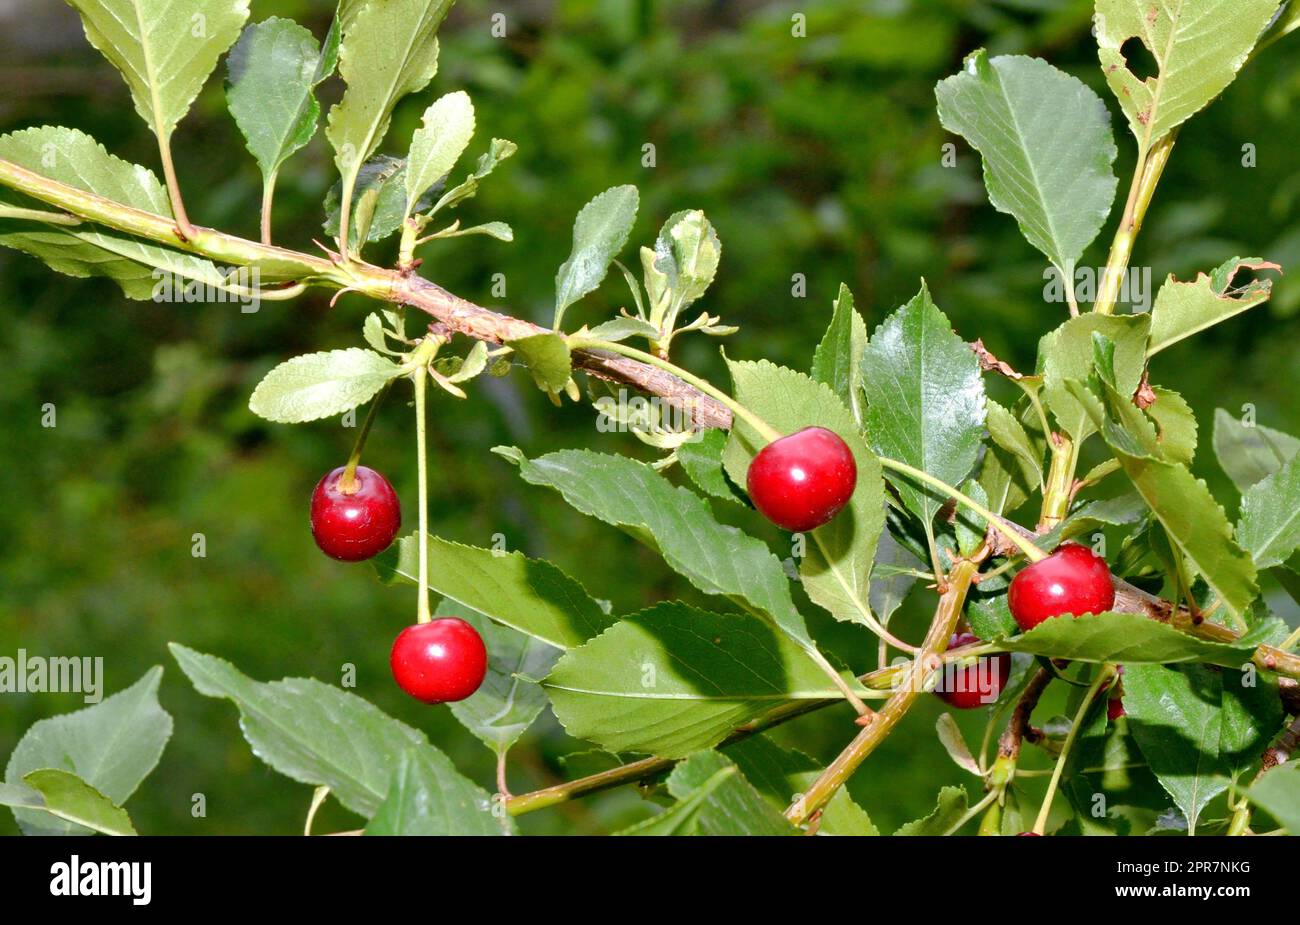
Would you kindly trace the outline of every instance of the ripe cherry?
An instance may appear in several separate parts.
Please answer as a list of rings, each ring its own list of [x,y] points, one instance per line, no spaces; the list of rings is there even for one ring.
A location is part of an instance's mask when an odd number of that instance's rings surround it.
[[[831,520],[849,501],[856,485],[857,469],[853,454],[843,439],[833,432],[822,427],[809,427],[771,442],[759,452],[750,463],[747,474],[748,494],[758,510],[774,524],[792,532],[802,532],[814,529]]]
[[[396,638],[390,654],[390,665],[395,681],[402,690],[416,699],[429,704],[459,701],[471,696],[483,682],[487,669],[487,652],[481,636],[471,624],[458,618],[448,617],[406,627]]]
[[[997,699],[1010,676],[1011,660],[1009,653],[1000,653],[996,655],[979,658],[977,664],[968,666],[946,665],[933,692],[947,704],[958,709],[976,709],[992,703]],[[959,633],[952,636],[948,646],[949,650],[979,642],[979,638],[970,633]]]
[[[1106,612],[1113,606],[1115,594],[1112,577],[1106,562],[1087,547],[1071,543],[1063,545],[1047,557],[1021,570],[1010,583],[1008,602],[1012,615],[1022,630],[1029,630],[1051,617],[1066,614],[1075,615]]]
[[[352,562],[368,559],[388,547],[399,531],[401,522],[400,503],[390,483],[380,474],[365,466],[356,466],[353,490],[347,492],[339,483],[346,467],[336,468],[323,477],[313,491],[310,517],[313,536],[319,548],[332,558]]]

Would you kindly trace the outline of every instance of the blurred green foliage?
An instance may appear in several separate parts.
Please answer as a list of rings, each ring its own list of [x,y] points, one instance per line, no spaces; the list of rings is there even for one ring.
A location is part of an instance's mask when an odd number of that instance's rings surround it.
[[[977,156],[938,127],[932,87],[974,49],[1043,56],[1104,92],[1084,0],[807,0],[796,4],[713,0],[565,0],[552,4],[511,4],[505,38],[493,38],[490,18],[501,5],[462,0],[444,29],[441,70],[429,93],[401,105],[383,150],[400,154],[433,94],[467,88],[477,105],[476,157],[493,135],[518,141],[521,152],[486,183],[464,220],[507,220],[517,231],[512,245],[475,237],[428,246],[421,272],[463,296],[545,323],[575,213],[592,195],[619,182],[639,185],[643,203],[633,242],[650,243],[661,221],[679,208],[704,208],[723,240],[722,272],[701,307],[741,327],[728,352],[806,368],[841,280],[851,285],[871,327],[915,292],[922,275],[958,330],[1020,368],[1032,367],[1038,336],[1063,319],[1064,306],[1043,303],[1043,262],[984,198]],[[492,758],[449,715],[403,699],[385,665],[391,638],[412,617],[413,595],[379,586],[367,567],[328,562],[311,544],[306,498],[319,475],[344,460],[353,434],[334,421],[293,427],[266,425],[247,411],[247,394],[270,365],[298,352],[357,344],[367,304],[348,295],[332,309],[320,294],[244,314],[231,306],[126,302],[112,283],[61,278],[25,256],[0,253],[0,437],[8,464],[0,502],[0,652],[104,656],[110,693],[163,662],[162,699],[177,727],[160,767],[128,805],[142,832],[289,833],[300,830],[311,790],[275,775],[249,753],[230,705],[198,697],[165,655],[170,639],[228,658],[259,679],[306,674],[333,681],[355,665],[358,693],[427,732],[468,774],[487,784]],[[500,532],[511,547],[554,560],[623,612],[690,591],[649,552],[522,483],[488,448],[506,441],[535,454],[576,445],[647,456],[632,438],[597,434],[589,406],[551,407],[519,374],[475,383],[470,402],[438,399],[433,412],[432,521],[440,535],[485,546]],[[1295,37],[1264,56],[1181,136],[1135,258],[1157,284],[1170,271],[1185,279],[1237,253],[1300,265],[1300,171],[1300,69],[1287,66]],[[36,1],[14,4],[24,27],[5,31],[0,131],[53,122],[85,129],[121,157],[156,167],[157,153],[119,78],[86,44],[68,7]],[[1236,497],[1208,451],[1212,408],[1255,405],[1260,423],[1300,433],[1295,397],[1300,280],[1283,279],[1272,305],[1162,354],[1153,377],[1189,398],[1203,425],[1196,469],[1233,508]],[[213,80],[173,141],[190,214],[197,222],[256,236],[259,178]],[[926,701],[868,762],[851,787],[884,832],[930,810],[939,786],[963,780],[932,734],[939,704]],[[275,214],[277,242],[307,250],[322,237],[320,202],[334,177],[321,135],[283,171]],[[548,715],[511,754],[510,783],[517,793],[581,772],[584,759]],[[390,474],[414,523],[413,425],[401,400],[383,409],[366,461]],[[597,831],[644,815],[646,803],[627,790],[523,819],[525,832]],[[0,757],[35,720],[81,706],[79,695],[6,695],[0,706]],[[839,708],[781,729],[780,739],[829,760],[852,732]],[[861,630],[814,619],[815,633],[854,665],[870,666],[876,646]],[[291,15],[323,37],[331,13],[327,2],[255,0],[254,19]],[[608,317],[627,297],[618,276],[570,313],[571,326]],[[720,379],[716,341],[698,336],[682,341],[679,361]],[[903,636],[919,638],[929,592],[917,591],[899,621]],[[1133,149],[1114,104],[1122,195]],[[317,819],[318,832],[356,825],[331,805]],[[1113,220],[1084,263],[1103,264]],[[806,37],[792,37],[792,14],[806,15]],[[490,296],[495,273],[506,277],[507,298]],[[206,537],[206,558],[190,555],[194,533]],[[45,405],[56,408],[57,428],[40,426]],[[206,796],[206,818],[192,816],[193,795]],[[956,144],[956,166],[940,165],[947,142]],[[983,724],[961,718],[976,747]],[[1243,145],[1252,145],[1258,166],[1243,168]],[[792,295],[794,273],[806,280],[806,296]]]

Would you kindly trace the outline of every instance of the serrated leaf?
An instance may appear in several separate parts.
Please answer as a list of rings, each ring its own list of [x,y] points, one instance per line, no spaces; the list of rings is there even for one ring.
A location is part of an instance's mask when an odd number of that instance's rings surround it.
[[[341,100],[329,113],[326,133],[335,151],[335,163],[344,180],[343,187],[350,194],[357,172],[376,150],[388,129],[393,110],[400,98],[423,89],[437,72],[438,48],[436,33],[452,4],[452,0],[371,0],[345,20],[339,55],[339,72],[348,86]]]
[[[766,735],[754,735],[726,747],[721,752],[735,762],[746,780],[777,810],[783,810],[810,787],[822,770],[822,764],[800,751],[782,748]],[[829,835],[877,836],[879,832],[866,812],[849,795],[846,789],[841,787],[827,804],[821,814],[818,832]]]
[[[868,600],[870,607],[880,621],[886,625],[917,581],[916,575],[910,572],[918,567],[918,561],[911,551],[896,540],[887,528],[882,532],[877,545]]]
[[[313,93],[314,88],[328,73],[322,74],[322,50],[309,30],[290,20],[272,17],[246,28],[229,55],[226,92],[228,107],[260,168],[265,185],[271,186],[283,162],[307,144],[315,133],[320,114],[320,106]]]
[[[615,622],[579,583],[548,561],[526,557],[522,553],[471,547],[430,535],[428,539],[428,573],[432,590],[459,604],[536,639],[562,649],[579,646]],[[418,580],[418,534],[413,534],[400,539],[372,560],[378,573],[390,583],[415,584]]]
[[[55,227],[40,222],[0,221],[0,243],[44,260],[54,270],[75,277],[107,276],[119,284],[130,299],[145,300],[158,297],[163,278],[155,269],[210,285],[225,285],[226,278],[210,261],[92,226]],[[0,157],[54,180],[146,212],[170,217],[171,213],[165,188],[148,169],[111,156],[96,140],[74,129],[48,126],[13,132],[0,138]]]
[[[1156,400],[1146,411],[1154,421],[1158,432],[1157,439],[1161,455],[1170,460],[1190,466],[1194,460],[1198,437],[1198,424],[1193,411],[1185,399],[1178,393],[1155,386],[1152,390]]]
[[[1276,472],[1246,490],[1243,495],[1237,537],[1242,547],[1251,555],[1260,570],[1282,564],[1300,547],[1300,462],[1294,457]]]
[[[732,768],[738,772],[724,779],[721,785],[711,791],[695,818],[695,834],[706,836],[793,836],[802,834],[748,782],[731,759],[717,751],[705,751],[694,755],[677,765],[667,779],[669,793],[680,800],[686,799],[713,780],[718,773]]]
[[[719,769],[715,774],[685,797],[665,811],[615,833],[620,836],[670,836],[695,834],[697,820],[711,796],[730,780],[740,774],[735,765]]]
[[[846,285],[842,283],[834,305],[830,325],[816,349],[810,374],[813,379],[829,386],[850,410],[859,426],[863,425],[864,401],[861,359],[867,341],[866,323],[854,307],[854,298]]]
[[[940,120],[946,129],[961,134],[983,157],[985,183],[993,207],[1016,218],[1024,237],[1071,280],[1079,257],[1100,231],[1110,211],[1118,181],[1111,167],[1117,155],[1107,110],[1098,96],[1084,83],[1039,59],[1020,56],[987,57],[982,49],[967,57],[963,72],[941,81],[936,88]]]
[[[528,369],[538,387],[553,394],[563,390],[571,377],[572,364],[570,347],[562,334],[547,332],[507,342]]]
[[[792,700],[837,700],[839,692],[817,664],[799,647],[756,616],[707,612],[679,602],[666,602],[628,616],[583,646],[567,651],[544,682],[556,715],[572,737],[592,741],[610,751],[648,753],[664,757],[680,757],[716,744],[738,726]]]
[[[701,298],[716,276],[721,257],[721,245],[715,230],[701,210],[675,212],[663,225],[657,237],[654,252],[654,265],[657,272],[662,275],[667,288],[672,294],[672,300],[664,323],[670,324],[679,312]]]
[[[1277,471],[1300,452],[1300,439],[1283,432],[1257,424],[1245,424],[1223,409],[1216,409],[1213,441],[1216,457],[1222,469],[1242,492]]]
[[[353,189],[350,244],[355,247],[364,237],[364,241],[377,241],[388,237],[399,229],[407,212],[428,208],[432,197],[426,194],[412,206],[407,203],[407,163],[405,159],[379,154],[369,159],[358,172]],[[326,195],[324,205],[326,216],[323,227],[327,234],[336,237],[339,233],[342,180],[333,185]]]
[[[1024,427],[1011,411],[994,401],[988,399],[986,423],[992,442],[1014,457],[1026,484],[1041,487],[1043,479],[1042,463],[1043,449],[1032,441]]]
[[[1269,813],[1292,835],[1300,833],[1300,760],[1293,760],[1271,769],[1251,786],[1247,794],[1251,801]]]
[[[803,616],[796,609],[781,564],[762,542],[716,520],[704,500],[684,488],[676,487],[648,466],[625,457],[575,450],[559,451],[531,460],[513,448],[495,448],[497,452],[517,463],[524,481],[558,490],[569,504],[580,511],[621,528],[640,541],[659,551],[668,565],[705,593],[720,595],[767,618],[803,647],[813,647]]]
[[[479,182],[491,173],[500,163],[513,155],[517,150],[517,146],[511,141],[493,138],[488,151],[479,157],[474,172],[458,185],[447,190],[434,205],[433,212],[456,205],[460,202],[476,195]]]
[[[513,820],[503,812],[500,821],[493,818],[489,794],[459,773],[438,750],[429,747],[407,749],[400,754],[384,799],[363,831],[365,835],[390,836],[429,836],[462,835],[485,836],[513,834]]]
[[[51,768],[72,772],[114,804],[121,807],[157,764],[173,730],[172,718],[160,707],[156,696],[163,669],[155,666],[130,687],[85,709],[39,721],[29,728],[10,756],[5,772],[5,783],[15,787],[32,771]],[[84,828],[40,811],[15,808],[14,815],[26,834],[84,834]]]
[[[1212,642],[1182,632],[1168,625],[1137,614],[1110,612],[1072,617],[1065,616],[1049,619],[1021,635],[998,641],[999,647],[1011,651],[1087,662],[1117,662],[1125,664],[1203,662],[1236,667],[1248,660],[1255,645],[1250,641],[1233,644]]]
[[[1120,104],[1143,151],[1206,106],[1231,83],[1278,6],[1277,0],[1127,0],[1096,0],[1096,33],[1102,70]],[[1157,62],[1157,74],[1140,81],[1128,67],[1121,48],[1130,38],[1138,38]]]
[[[849,503],[834,519],[813,531],[799,566],[803,586],[809,597],[839,620],[868,624],[871,618],[868,600],[871,572],[876,546],[884,524],[884,484],[879,461],[869,448],[850,411],[828,386],[810,379],[806,375],[768,362],[728,362],[737,400],[784,435],[812,426],[821,426],[838,434],[851,449],[857,466],[857,484]],[[767,443],[742,420],[734,422],[722,461],[733,483],[745,484],[749,463]]]
[[[1233,257],[1209,274],[1199,273],[1191,282],[1179,282],[1171,273],[1157,294],[1151,314],[1151,337],[1147,356],[1152,356],[1173,344],[1267,301],[1271,295],[1273,281],[1269,279],[1255,279],[1238,288],[1229,288],[1235,275],[1242,270],[1282,270],[1279,265],[1257,258]]]
[[[445,95],[429,106],[423,114],[421,128],[416,130],[411,142],[406,179],[407,215],[411,212],[414,204],[436,182],[449,173],[468,145],[475,128],[474,107],[468,95],[461,90]]]
[[[714,429],[701,432],[698,439],[687,441],[677,448],[676,456],[683,469],[697,487],[712,497],[738,504],[745,504],[744,500],[726,477],[723,466],[723,455],[728,439],[728,432]]]
[[[343,806],[367,818],[377,812],[388,794],[394,771],[406,753],[414,749],[432,767],[443,786],[455,785],[458,798],[445,804],[447,833],[482,834],[493,831],[489,796],[457,773],[446,756],[429,743],[423,734],[392,718],[358,696],[313,679],[289,678],[267,683],[252,680],[227,661],[172,643],[168,648],[200,695],[231,700],[240,709],[241,731],[256,756],[278,772],[307,785],[327,786]],[[463,798],[472,791],[476,799]]]
[[[189,0],[181,5],[170,0],[67,0],[80,14],[87,40],[117,68],[130,89],[136,111],[164,145],[216,67],[219,56],[235,43],[249,14],[249,0]]]
[[[597,288],[606,275],[613,259],[626,244],[638,211],[639,195],[636,186],[624,185],[611,188],[596,196],[582,208],[574,221],[572,252],[557,272],[554,329],[561,330],[564,313],[568,307]]]
[[[875,330],[862,356],[863,382],[870,399],[865,412],[866,430],[873,450],[881,456],[900,460],[951,485],[960,484],[974,467],[982,440],[985,417],[985,395],[977,359],[967,344],[955,334],[946,316],[935,306],[924,282],[919,293]],[[908,509],[919,517],[927,529],[947,499],[929,488],[896,476],[891,479]]]
[[[938,796],[936,808],[926,817],[907,823],[894,832],[895,836],[938,836],[947,835],[952,828],[968,811],[968,796],[964,788],[951,786],[942,787]]]
[[[35,770],[25,774],[22,781],[38,795],[36,802],[44,811],[65,822],[107,835],[127,836],[137,834],[127,813],[77,775],[61,769],[48,768]],[[29,800],[19,805],[31,806]],[[0,793],[0,803],[6,802]]]
[[[1086,381],[1093,371],[1094,359],[1093,334],[1102,334],[1115,345],[1114,364],[1116,390],[1131,396],[1137,389],[1145,364],[1145,355],[1150,319],[1147,315],[1119,316],[1090,313],[1069,320],[1042,338],[1039,348],[1039,364],[1044,377],[1043,400],[1061,428],[1078,444],[1095,431],[1097,426],[1088,412],[1069,391],[1065,381],[1072,379]]]
[[[1195,478],[1185,466],[1136,452],[1119,440],[1105,413],[1099,401],[1086,409],[1135,487],[1179,550],[1232,611],[1241,614],[1258,594],[1255,564],[1234,539],[1233,530],[1223,509],[1213,497],[1204,481]],[[1086,399],[1086,390],[1078,389],[1075,394]]]
[[[471,623],[483,638],[488,654],[488,669],[483,683],[471,697],[448,705],[455,718],[477,738],[500,756],[509,750],[540,715],[547,703],[546,693],[536,680],[544,677],[553,667],[563,650],[493,621],[476,611],[445,599],[436,609],[436,617],[453,616]]]
[[[1018,631],[1018,627],[1010,611],[1007,596],[1005,593],[989,597],[981,596],[972,596],[967,602],[967,618],[972,632],[981,639],[989,640],[1012,635]]]
[[[250,397],[249,407],[256,414],[268,420],[280,423],[301,423],[340,414],[364,403],[373,397],[401,371],[398,365],[376,352],[359,347],[298,356],[278,365],[263,378]]]
[[[1202,811],[1210,800],[1227,788],[1229,779],[1220,754],[1222,723],[1220,712],[1222,685],[1219,673],[1204,667],[1167,668],[1159,665],[1127,665],[1124,680],[1124,702],[1130,728],[1153,772],[1188,820],[1189,831],[1194,833]]]

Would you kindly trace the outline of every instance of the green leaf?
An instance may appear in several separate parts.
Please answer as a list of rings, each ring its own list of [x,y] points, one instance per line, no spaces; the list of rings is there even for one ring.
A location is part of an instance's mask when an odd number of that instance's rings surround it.
[[[658,234],[654,250],[654,268],[663,279],[667,290],[673,295],[666,323],[670,325],[679,312],[702,297],[714,279],[720,262],[721,245],[715,230],[701,210],[679,211],[668,218]]]
[[[1221,467],[1242,492],[1277,471],[1300,452],[1300,439],[1283,432],[1253,423],[1245,424],[1223,409],[1216,409],[1213,441],[1215,453]]]
[[[560,331],[565,309],[597,288],[606,275],[613,259],[626,244],[638,211],[639,195],[636,186],[624,185],[611,188],[596,196],[584,206],[575,219],[571,254],[557,272],[554,329]]]
[[[1198,437],[1198,424],[1193,411],[1185,399],[1178,393],[1155,386],[1152,390],[1157,400],[1145,410],[1155,423],[1158,431],[1158,443],[1161,455],[1168,460],[1190,466],[1194,460]]]
[[[344,188],[350,191],[358,171],[376,150],[388,129],[393,110],[400,98],[423,89],[436,74],[439,48],[436,33],[452,4],[452,0],[371,0],[344,19],[338,70],[348,86],[340,102],[330,109],[326,133],[335,151],[335,163],[344,180]]]
[[[1044,377],[1043,398],[1061,428],[1078,444],[1095,431],[1097,426],[1086,409],[1069,391],[1065,381],[1072,379],[1086,381],[1093,371],[1094,359],[1093,334],[1101,334],[1114,343],[1115,386],[1119,393],[1132,396],[1139,384],[1145,364],[1145,355],[1150,319],[1148,315],[1118,316],[1089,313],[1071,319],[1042,338],[1039,349],[1039,364]]]
[[[446,599],[437,609],[436,616],[454,616],[471,623],[483,638],[488,654],[487,674],[480,688],[467,699],[449,704],[451,712],[462,725],[498,755],[503,755],[513,746],[539,716],[547,704],[546,693],[537,681],[551,670],[563,651],[506,626],[499,625],[478,612]]]
[[[884,525],[884,484],[879,462],[866,443],[851,412],[828,386],[816,382],[803,374],[768,362],[728,362],[737,400],[782,433],[789,434],[810,426],[821,426],[841,436],[852,451],[857,467],[857,485],[847,507],[828,523],[812,532],[800,568],[801,581],[810,598],[839,620],[866,623],[870,620],[868,597],[871,570],[876,545]],[[744,485],[749,464],[767,442],[742,420],[734,423],[722,461],[733,483]]]
[[[677,602],[666,602],[627,617],[584,645],[566,652],[544,682],[557,717],[571,736],[593,742],[612,752],[639,752],[678,758],[718,743],[739,725],[795,700],[835,700],[842,696],[817,664],[800,648],[751,615],[711,613]]]
[[[1043,480],[1042,462],[1043,448],[1032,441],[1024,427],[1011,411],[994,401],[988,399],[986,423],[992,442],[1014,457],[1026,484],[1041,488]]]
[[[1260,570],[1282,564],[1300,547],[1300,466],[1299,457],[1294,457],[1276,472],[1247,489],[1243,495],[1237,537],[1243,548],[1251,555]]]
[[[1271,295],[1273,281],[1269,279],[1251,280],[1241,287],[1230,288],[1233,278],[1242,270],[1282,270],[1279,265],[1257,258],[1234,257],[1217,268],[1211,274],[1199,273],[1192,282],[1178,282],[1171,273],[1157,294],[1151,314],[1151,337],[1147,356],[1152,356],[1169,346],[1249,309],[1267,302]]]
[[[1054,548],[1066,540],[1098,529],[1104,526],[1131,526],[1140,522],[1148,515],[1148,508],[1140,495],[1132,492],[1111,498],[1087,502],[1068,515],[1062,523],[1040,537],[1039,542],[1043,548]]]
[[[614,834],[622,836],[671,836],[695,834],[698,818],[712,796],[730,780],[741,775],[735,765],[721,768],[687,796],[663,812]]]
[[[428,571],[431,590],[533,638],[562,649],[578,646],[615,623],[579,583],[546,560],[528,558],[521,553],[471,547],[430,535],[428,539]],[[414,534],[401,538],[373,560],[378,573],[391,583],[415,584],[418,579],[418,534]]]
[[[1111,167],[1117,155],[1107,110],[1098,96],[1082,82],[1041,60],[1022,56],[1001,56],[989,59],[983,49],[967,57],[963,72],[941,81],[936,88],[940,120],[946,129],[961,134],[983,157],[985,184],[993,207],[1015,217],[1025,238],[1060,270],[1066,279],[1073,279],[1076,262],[1100,231],[1110,211],[1118,181]]]
[[[428,762],[441,786],[457,794],[437,811],[448,814],[443,821],[453,832],[482,834],[493,826],[488,795],[460,776],[447,758],[429,743],[423,734],[392,718],[358,696],[313,679],[288,678],[268,683],[258,682],[243,674],[228,661],[172,643],[169,649],[198,692],[209,697],[229,699],[240,709],[240,729],[256,756],[278,772],[307,785],[327,786],[343,806],[369,819],[386,801],[394,771],[408,750],[418,751],[421,762]]]
[[[137,834],[127,813],[93,787],[74,774],[60,769],[47,768],[35,770],[24,775],[23,782],[38,794],[36,803],[46,812],[66,822],[104,834],[121,836]],[[0,803],[6,802],[0,793]],[[22,805],[33,805],[25,801]]]
[[[1300,833],[1300,760],[1293,760],[1271,769],[1251,786],[1247,794],[1252,802],[1269,813],[1292,835]]]
[[[723,466],[723,454],[728,441],[728,431],[711,429],[701,432],[698,438],[682,444],[676,451],[677,458],[683,469],[697,487],[712,497],[738,504],[745,503],[731,483],[727,480]]]
[[[31,726],[12,752],[5,771],[5,783],[16,787],[32,771],[54,768],[74,773],[116,806],[122,806],[155,767],[172,732],[172,719],[158,704],[157,693],[163,669],[154,666],[132,686],[82,710],[39,721]],[[41,811],[14,808],[14,815],[26,834],[84,834],[84,828]]]
[[[796,610],[781,563],[762,542],[716,520],[704,500],[685,488],[674,486],[649,466],[624,457],[576,450],[558,451],[530,461],[514,448],[495,448],[497,452],[518,464],[524,481],[558,490],[569,504],[580,511],[622,529],[661,554],[668,565],[705,593],[720,595],[767,618],[804,648],[813,647],[803,616]]]
[[[370,400],[391,380],[399,374],[400,366],[376,352],[359,347],[298,356],[278,365],[263,378],[250,397],[249,406],[254,413],[268,420],[280,423],[301,423],[341,414]]]
[[[793,836],[802,834],[747,781],[742,773],[736,773],[722,780],[721,785],[712,790],[695,817],[694,834],[706,836]],[[729,769],[739,770],[731,759],[717,751],[703,751],[677,765],[667,779],[668,791],[682,801],[710,783],[716,775]]]
[[[1099,401],[1087,410],[1132,482],[1178,549],[1233,612],[1241,614],[1257,595],[1256,568],[1250,557],[1233,539],[1233,530],[1223,509],[1213,497],[1205,483],[1195,478],[1185,466],[1135,452],[1118,439],[1115,428],[1105,414]],[[1078,398],[1086,398],[1087,390],[1077,389]]]
[[[512,141],[494,138],[490,144],[489,151],[479,157],[474,172],[458,185],[446,191],[433,207],[433,213],[445,208],[453,207],[459,203],[476,195],[479,182],[494,171],[499,164],[516,153],[517,147]]]
[[[879,455],[901,460],[951,485],[960,484],[974,467],[983,436],[985,397],[978,361],[971,348],[954,333],[946,316],[935,306],[924,283],[919,293],[875,330],[862,357],[863,381],[870,399],[866,411],[866,429],[873,448]],[[928,532],[935,515],[948,499],[928,488],[895,475],[892,480],[907,508],[917,515]]]
[[[130,299],[145,300],[156,298],[161,281],[155,267],[184,278],[222,286],[227,279],[210,261],[88,225],[61,227],[26,221],[4,221],[0,223],[0,243],[44,260],[54,270],[78,278],[106,276],[117,282]],[[165,188],[149,170],[111,156],[94,138],[72,129],[48,126],[11,133],[0,138],[0,156],[51,179],[147,212],[169,217],[171,213]]]
[[[1139,664],[1127,666],[1124,678],[1124,700],[1129,726],[1152,770],[1188,820],[1189,831],[1194,833],[1202,811],[1213,798],[1227,788],[1229,779],[1220,754],[1222,723],[1220,712],[1222,685],[1220,673],[1206,667],[1194,666],[1178,669]]]
[[[802,752],[783,748],[766,735],[755,735],[724,748],[722,752],[736,764],[747,781],[777,810],[784,811],[797,796],[807,791],[822,770],[822,764]],[[879,832],[868,815],[849,795],[846,789],[840,788],[822,811],[818,832],[829,835],[877,836]]]
[[[486,836],[513,834],[513,821],[502,811],[500,821],[494,819],[491,799],[485,791],[461,775],[442,754],[431,746],[404,750],[397,761],[387,792],[364,831],[364,835],[410,836],[434,836],[457,835]]]
[[[1209,662],[1220,665],[1237,666],[1248,660],[1255,645],[1248,642],[1237,644],[1216,643],[1186,634],[1168,625],[1138,614],[1111,612],[1050,619],[1021,635],[999,641],[999,646],[1006,650],[1078,661],[1165,664],[1187,662]]]
[[[563,390],[571,377],[571,353],[567,342],[561,334],[547,332],[508,342],[528,369],[539,388],[551,393],[557,393]]]
[[[944,786],[938,796],[936,808],[927,816],[901,826],[894,834],[898,836],[939,836],[946,835],[968,811],[968,797],[964,788],[952,786]]]
[[[350,245],[355,247],[359,242],[382,240],[397,231],[408,211],[427,208],[431,200],[426,197],[408,206],[407,193],[407,162],[403,159],[380,154],[369,159],[361,168],[356,177],[352,197],[352,216],[350,232]],[[326,216],[323,228],[331,236],[338,236],[343,181],[339,180],[327,193],[324,204]]]
[[[813,379],[829,386],[849,409],[858,425],[862,426],[864,400],[861,358],[867,342],[867,334],[865,322],[855,308],[853,295],[845,284],[841,283],[829,327],[816,349],[810,374]]]
[[[1206,106],[1231,83],[1278,6],[1277,0],[1204,0],[1151,3],[1146,0],[1096,0],[1096,34],[1103,73],[1123,109],[1132,130],[1144,150]],[[1129,38],[1138,38],[1157,62],[1158,70],[1155,75],[1140,81],[1128,67],[1120,49]]]
[[[449,173],[468,145],[475,129],[475,116],[473,104],[466,92],[458,91],[443,96],[429,106],[423,114],[421,127],[413,134],[408,159],[409,166],[406,176],[407,215],[422,195],[440,179]]]
[[[189,0],[181,5],[170,0],[67,0],[80,13],[87,40],[118,69],[130,89],[137,112],[164,145],[216,67],[219,56],[235,43],[249,14],[249,0]]]
[[[982,640],[990,640],[1012,635],[1018,631],[1018,627],[1010,611],[1006,594],[999,594],[991,597],[973,596],[969,599],[967,607],[967,617],[972,632]]]
[[[659,334],[658,329],[648,323],[637,318],[626,317],[620,316],[598,325],[587,332],[591,337],[610,342],[616,343],[637,336],[653,339]]]
[[[917,580],[916,576],[903,569],[917,569],[919,560],[886,529],[882,532],[877,545],[868,600],[871,608],[881,622],[887,624],[890,618],[902,603]]]
[[[266,186],[271,186],[283,162],[307,144],[315,133],[320,114],[320,106],[313,93],[314,88],[329,73],[321,73],[322,52],[310,30],[290,20],[272,17],[246,28],[228,57],[227,101],[229,109],[245,139],[248,149],[257,161]]]

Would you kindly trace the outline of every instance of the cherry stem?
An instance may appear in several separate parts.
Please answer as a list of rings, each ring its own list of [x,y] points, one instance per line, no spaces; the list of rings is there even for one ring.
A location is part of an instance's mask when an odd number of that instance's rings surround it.
[[[656,355],[623,344],[596,339],[571,337],[569,343],[571,347],[599,349],[617,353],[664,370],[668,372],[729,408],[735,416],[741,418],[770,443],[782,438],[782,434],[738,401],[707,381]]]
[[[379,408],[391,387],[391,381],[380,390],[367,412],[348,460],[345,469],[338,482],[338,489],[345,494],[352,494],[358,489],[359,485],[355,476],[364,448]]]
[[[428,574],[428,491],[426,437],[426,402],[427,370],[422,363],[412,373],[414,387],[417,442],[418,496],[418,582],[417,623],[427,623],[431,621]]]
[[[1045,795],[1032,831],[1039,836],[1043,835],[1053,801],[1073,745],[1083,724],[1086,715],[1104,684],[1112,679],[1116,673],[1114,665],[1106,663],[1101,665],[1077,710],[1055,766]]]
[[[1005,524],[1000,517],[952,486],[919,469],[897,460],[881,456],[879,460],[882,466],[909,476],[934,488],[966,507],[984,519],[989,525],[1012,543],[1033,563],[1046,558],[1047,554],[1011,527]]]

